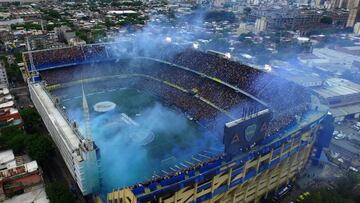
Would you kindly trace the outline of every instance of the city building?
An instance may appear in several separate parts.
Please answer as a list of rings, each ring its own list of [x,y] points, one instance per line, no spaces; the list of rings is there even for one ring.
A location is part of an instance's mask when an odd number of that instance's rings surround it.
[[[282,8],[284,9],[273,8],[264,8],[254,9],[250,15],[250,19],[254,21],[259,18],[266,17],[268,27],[272,29],[276,29],[283,28],[293,30],[299,30],[314,29],[314,27],[330,27],[334,25],[338,26],[345,25],[348,19],[349,14],[348,11],[342,10],[326,11],[315,9],[302,9]],[[331,17],[333,22],[329,24],[324,24],[319,21],[325,16]]]
[[[0,154],[0,170],[2,170],[12,168],[16,166],[16,162],[14,154],[12,150],[8,150],[4,151],[1,151]]]
[[[321,87],[315,88],[314,87],[314,91],[317,92],[320,97],[323,98],[330,108],[330,111],[334,117],[336,121],[342,121],[345,119],[358,119],[360,116],[360,85],[352,82],[345,79],[337,78],[331,78],[324,81]]]
[[[22,124],[22,120],[19,112],[15,105],[13,96],[10,93],[8,88],[1,88],[0,91],[0,127],[13,126],[11,125],[21,126]]]
[[[349,16],[346,23],[346,27],[353,27],[357,21],[358,22],[360,20],[359,17],[359,7],[354,7],[356,8],[350,8]]]
[[[0,4],[4,5],[8,5],[10,3],[18,2],[22,4],[27,3],[36,3],[42,1],[40,0],[14,0],[16,1],[10,0],[0,0]]]
[[[360,1],[358,0],[348,0],[343,2],[347,2],[346,7],[346,9],[351,9],[359,7],[359,3]]]
[[[4,66],[4,63],[3,65],[1,61],[0,63],[0,88],[7,88],[9,84],[8,81],[6,70]]]
[[[238,28],[236,33],[239,35],[249,33],[254,31],[254,25],[249,24],[245,23],[240,23],[239,27]]]
[[[6,203],[15,203],[19,202],[28,203],[34,202],[41,203],[48,203],[43,183],[42,172],[38,166],[36,161],[28,161],[27,163],[24,157],[15,157],[12,150],[0,151],[0,201]]]
[[[266,17],[261,17],[261,18],[256,20],[255,25],[255,32],[262,32],[266,30],[267,28],[267,22]]]
[[[358,23],[355,23],[354,27],[353,32],[355,35],[360,35],[360,22],[356,22]]]
[[[311,53],[306,53],[298,55],[298,59],[304,66],[311,67],[317,69],[322,72],[329,73],[336,75],[340,74],[346,70],[353,70],[356,63],[356,61],[360,61],[360,56],[358,55],[360,48],[356,46],[343,47],[341,46],[331,46],[323,48],[314,48]]]
[[[62,116],[62,112],[58,110],[49,94],[45,91],[39,83],[32,85],[29,82],[29,87],[31,98],[34,104],[42,118],[52,138],[59,150],[72,176],[77,183],[80,189],[84,195],[93,194],[91,193],[98,192],[100,183],[98,163],[99,149],[94,145],[92,141],[86,139],[80,135],[78,131],[73,128],[74,124]]]

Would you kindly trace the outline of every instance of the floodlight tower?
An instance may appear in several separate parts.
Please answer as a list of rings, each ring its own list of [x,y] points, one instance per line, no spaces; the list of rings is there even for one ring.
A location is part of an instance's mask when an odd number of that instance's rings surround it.
[[[89,150],[93,150],[93,141],[91,132],[90,121],[90,117],[88,104],[84,90],[84,87],[82,83],[82,96],[83,104],[82,102],[83,109],[83,113],[85,132],[84,134],[85,138],[85,147]]]
[[[35,70],[33,69],[35,68],[33,59],[31,51],[32,49],[30,45],[29,39],[30,38],[26,37],[26,45],[27,49],[29,52],[28,57],[29,55],[29,59],[31,70]]]

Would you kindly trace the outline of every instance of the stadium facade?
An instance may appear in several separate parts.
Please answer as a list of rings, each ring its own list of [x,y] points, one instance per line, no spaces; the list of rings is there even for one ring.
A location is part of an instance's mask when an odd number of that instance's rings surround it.
[[[177,166],[178,171],[140,183],[114,190],[106,195],[107,202],[235,202],[248,202],[257,201],[293,181],[304,168],[310,159],[317,164],[323,148],[328,146],[332,132],[332,116],[328,114],[328,109],[317,102],[316,98],[301,87],[272,75],[232,61],[218,53],[185,49],[172,58],[165,54],[161,57],[143,54],[131,59],[133,68],[116,71],[127,77],[144,77],[148,80],[159,82],[167,88],[169,95],[174,94],[169,100],[187,97],[197,101],[191,103],[195,108],[188,112],[196,120],[204,120],[208,115],[203,115],[202,112],[218,112],[227,118],[222,122],[224,151],[215,156],[193,166],[183,167]],[[116,63],[122,58],[130,58],[126,53],[122,51],[122,57],[114,53],[114,44],[97,44],[86,46],[28,52],[23,55],[29,77],[29,86],[31,97],[73,177],[84,195],[97,194],[101,186],[99,149],[89,135],[82,135],[62,111],[58,99],[53,97],[48,91],[70,85],[96,80],[99,75],[87,74],[96,70],[88,68],[87,64]],[[164,68],[154,74],[140,68],[151,63]],[[190,108],[186,102],[174,102],[182,109]],[[236,111],[231,110],[240,102],[247,107]],[[194,89],[188,84],[195,79],[201,80]],[[228,92],[224,98],[208,92]],[[81,76],[74,70],[81,65],[86,65],[80,69]],[[106,75],[107,79],[117,74],[111,71]],[[181,97],[171,91],[175,90],[181,93]],[[289,112],[290,106],[294,105],[294,111]],[[214,67],[222,67],[222,71],[217,71]],[[60,76],[65,69],[68,75]],[[206,92],[206,87],[211,87],[210,91]],[[236,98],[228,101],[227,97]],[[205,66],[200,65],[206,62]],[[205,90],[200,87],[205,86]]]
[[[29,85],[30,95],[35,106],[42,118],[52,138],[60,152],[72,176],[78,185],[83,194],[90,194],[95,191],[98,191],[100,178],[92,178],[95,177],[99,177],[98,170],[98,149],[92,145],[89,141],[79,134],[72,126],[72,125],[56,107],[56,101],[52,100],[52,98],[46,91],[41,84],[38,83]]]

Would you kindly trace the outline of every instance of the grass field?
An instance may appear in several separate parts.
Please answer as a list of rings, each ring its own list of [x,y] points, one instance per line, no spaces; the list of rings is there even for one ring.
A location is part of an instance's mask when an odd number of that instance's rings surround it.
[[[188,119],[186,115],[177,109],[171,108],[165,105],[154,96],[144,93],[134,89],[117,89],[113,88],[99,91],[87,85],[85,89],[90,110],[92,136],[96,144],[100,149],[100,153],[102,185],[102,189],[104,193],[110,191],[115,188],[131,185],[151,178],[157,175],[164,175],[180,168],[184,168],[192,163],[203,160],[221,151],[222,145],[222,140],[212,133],[204,129],[199,127],[195,121]],[[72,87],[55,91],[52,93],[61,98],[61,102],[69,119],[77,122],[82,133],[84,128],[82,120],[83,120],[81,89],[78,87]],[[93,107],[97,102],[110,101],[116,103],[116,108],[110,112],[100,113],[94,111]],[[133,120],[136,125],[132,125],[124,121],[122,114],[125,114]]]

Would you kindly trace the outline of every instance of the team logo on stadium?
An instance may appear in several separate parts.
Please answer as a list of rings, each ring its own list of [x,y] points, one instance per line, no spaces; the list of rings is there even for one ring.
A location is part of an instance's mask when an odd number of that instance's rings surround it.
[[[251,142],[255,136],[256,134],[257,125],[255,124],[253,124],[251,125],[247,127],[246,126],[245,133],[245,138],[247,142]]]
[[[240,142],[240,135],[236,133],[233,138],[231,144],[237,143]]]

